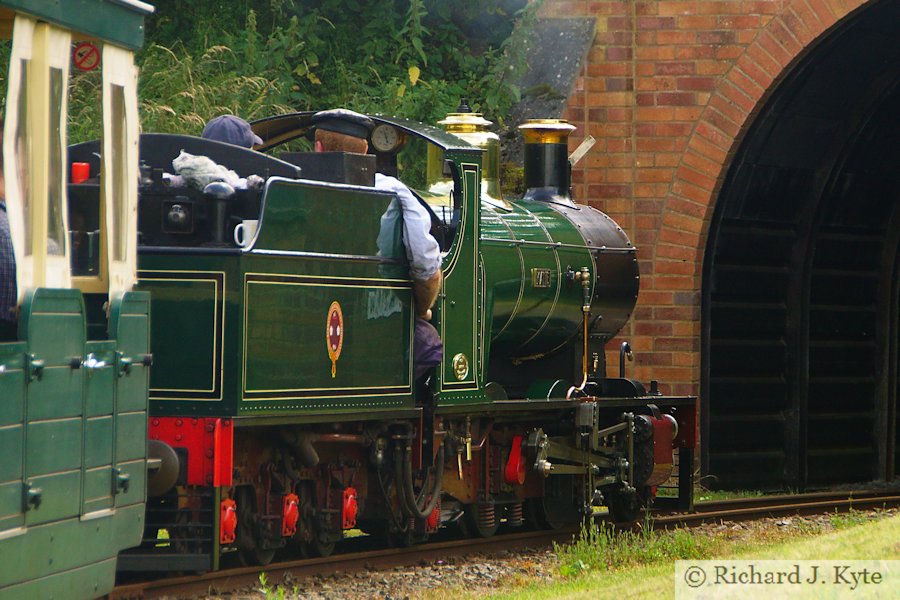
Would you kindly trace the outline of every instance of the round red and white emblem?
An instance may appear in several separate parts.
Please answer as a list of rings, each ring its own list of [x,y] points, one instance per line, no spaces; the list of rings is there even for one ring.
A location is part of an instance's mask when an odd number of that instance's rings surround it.
[[[326,325],[326,337],[328,353],[332,363],[332,378],[336,377],[336,363],[340,356],[343,343],[344,329],[343,315],[339,302],[333,301],[328,311]]]

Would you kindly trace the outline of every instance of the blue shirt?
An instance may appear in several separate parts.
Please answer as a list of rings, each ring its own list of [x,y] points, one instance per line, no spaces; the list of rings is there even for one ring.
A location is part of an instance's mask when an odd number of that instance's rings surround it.
[[[398,200],[392,201],[386,212],[382,217],[382,231],[388,231],[386,225],[397,219],[398,213],[402,213],[403,227],[403,242],[409,263],[410,276],[415,280],[426,281],[437,273],[441,265],[441,256],[439,244],[430,233],[431,219],[428,212],[410,191],[408,187],[396,178],[375,173],[375,189],[393,192]]]
[[[17,302],[16,265],[5,200],[0,199],[0,322],[15,322],[16,318],[15,310]]]

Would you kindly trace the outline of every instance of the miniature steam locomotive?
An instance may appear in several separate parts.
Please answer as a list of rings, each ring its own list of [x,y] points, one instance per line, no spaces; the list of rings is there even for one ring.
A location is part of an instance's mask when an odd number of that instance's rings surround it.
[[[680,452],[678,502],[689,506],[695,425],[695,398],[662,396],[655,381],[648,387],[624,377],[607,377],[604,346],[628,320],[637,298],[640,277],[634,248],[620,227],[606,215],[569,198],[568,123],[551,120],[523,124],[526,193],[519,201],[504,201],[497,190],[497,142],[476,114],[452,114],[442,128],[375,115],[370,155],[276,151],[310,133],[312,112],[273,117],[252,124],[264,143],[253,150],[186,136],[145,134],[140,141],[139,288],[151,293],[153,368],[151,374],[150,453],[163,464],[150,478],[146,529],[142,547],[120,556],[120,568],[135,570],[209,570],[229,555],[264,565],[279,551],[327,555],[349,530],[358,529],[397,544],[414,543],[452,523],[472,535],[491,536],[502,526],[559,527],[579,520],[603,503],[617,520],[632,520],[673,470],[673,449]],[[414,189],[432,216],[432,232],[442,247],[444,283],[432,319],[445,345],[442,364],[417,380],[413,366],[414,310],[399,230],[386,228],[382,217],[396,198],[373,187],[375,170],[398,176]],[[168,172],[182,151],[234,170],[237,182],[178,186]],[[71,147],[70,159],[92,162],[97,142]],[[91,269],[90,246],[81,261]]]

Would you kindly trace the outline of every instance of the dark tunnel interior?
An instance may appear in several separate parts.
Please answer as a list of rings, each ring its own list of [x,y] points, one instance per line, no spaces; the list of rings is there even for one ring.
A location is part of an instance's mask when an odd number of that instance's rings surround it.
[[[832,484],[892,479],[900,472],[897,399],[900,304],[898,282],[900,226],[900,0],[885,0],[865,6],[824,36],[773,89],[740,144],[717,200],[704,261],[701,407],[702,465],[705,484],[712,487],[809,490]]]

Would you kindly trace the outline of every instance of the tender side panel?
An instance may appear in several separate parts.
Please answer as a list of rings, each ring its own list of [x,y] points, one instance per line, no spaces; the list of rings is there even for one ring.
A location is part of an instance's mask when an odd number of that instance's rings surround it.
[[[242,326],[241,413],[258,414],[273,411],[397,408],[412,405],[412,338],[411,287],[400,240],[401,224],[398,211],[390,210],[394,197],[370,188],[299,181],[274,180],[267,189],[258,238],[253,250],[242,255]]]
[[[139,289],[150,293],[152,300],[151,340],[154,363],[150,373],[150,390],[151,408],[154,414],[168,414],[192,411],[202,414],[225,414],[225,386],[223,369],[226,315],[226,258],[163,255],[159,256],[142,256],[139,274]]]
[[[411,393],[411,363],[408,351],[412,344],[409,308],[410,288],[405,284],[391,284],[356,279],[322,278],[247,273],[245,281],[245,348],[243,370],[244,381],[242,411],[264,410],[273,405],[283,408],[348,408],[352,406],[400,406]]]

